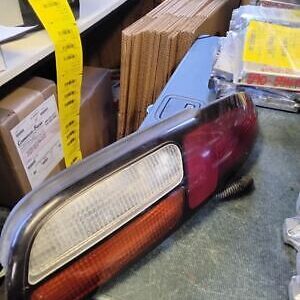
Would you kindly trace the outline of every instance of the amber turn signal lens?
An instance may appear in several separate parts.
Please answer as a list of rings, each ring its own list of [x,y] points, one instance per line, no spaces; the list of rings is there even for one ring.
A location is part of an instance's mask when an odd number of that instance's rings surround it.
[[[62,271],[38,287],[32,294],[31,299],[34,300],[42,299],[53,300],[69,300],[80,299],[98,287],[105,283],[130,263],[164,239],[182,220],[184,207],[184,193],[183,189],[179,189],[155,206],[141,216],[131,222],[105,241],[99,246],[93,249],[87,254],[72,262]]]

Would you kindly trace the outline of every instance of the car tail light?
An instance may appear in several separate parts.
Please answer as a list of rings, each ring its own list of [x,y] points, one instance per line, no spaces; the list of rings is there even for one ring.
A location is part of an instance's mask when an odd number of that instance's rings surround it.
[[[55,277],[39,287],[33,294],[31,299],[36,300],[41,299],[58,300],[56,299],[65,300],[79,299],[100,285],[106,282],[125,266],[131,262],[160,241],[173,229],[180,223],[183,215],[184,201],[184,197],[182,188],[172,194],[146,213],[135,220],[115,234],[111,239],[92,250],[86,255],[64,270]]]
[[[243,92],[216,101],[202,109],[185,111],[144,131],[136,133],[110,146],[58,175],[25,197],[13,211],[5,225],[1,239],[1,261],[6,271],[6,290],[8,299],[80,299],[97,287],[103,284],[134,260],[153,247],[174,230],[190,212],[210,197],[223,182],[225,178],[241,164],[249,152],[254,142],[257,130],[256,112],[250,99]]]
[[[215,191],[217,187],[234,169],[240,165],[247,155],[255,138],[257,130],[256,121],[256,116],[251,105],[247,105],[247,98],[240,94],[240,97],[245,103],[244,109],[235,108],[215,119],[210,121],[189,133],[184,137],[183,141],[187,173],[188,189],[188,201],[190,208],[195,208],[208,198]]]
[[[29,284],[35,284],[48,275],[97,243],[142,212],[180,184],[183,178],[183,165],[180,151],[177,145],[168,144],[139,160],[107,177],[96,182],[68,199],[65,204],[51,215],[37,234],[31,249],[29,264]]]

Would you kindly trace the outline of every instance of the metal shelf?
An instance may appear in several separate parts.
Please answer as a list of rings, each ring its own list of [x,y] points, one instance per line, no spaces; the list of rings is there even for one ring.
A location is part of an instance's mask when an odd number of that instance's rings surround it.
[[[7,69],[4,71],[0,72],[0,87],[21,73],[37,63],[54,51],[53,45],[44,29],[40,31],[29,34],[22,38],[5,44],[1,46]],[[81,33],[83,32],[108,15],[128,0],[82,0],[80,10],[80,18],[77,22]]]

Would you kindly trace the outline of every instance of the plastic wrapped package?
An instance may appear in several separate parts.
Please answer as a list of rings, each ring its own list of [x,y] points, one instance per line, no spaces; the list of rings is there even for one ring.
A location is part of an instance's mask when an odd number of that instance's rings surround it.
[[[299,39],[300,35],[300,28],[268,23],[254,20],[251,20],[245,32],[243,46],[242,60],[240,60],[240,67],[238,72],[234,78],[234,83],[254,86],[258,86],[275,88],[296,91],[300,91],[300,59],[299,55],[300,47]]]
[[[232,18],[230,24],[230,31],[237,31],[247,27],[250,21],[253,20],[270,23],[289,26],[294,27],[300,27],[300,12],[297,10],[285,9],[268,7],[248,5],[247,6],[243,6],[233,11]]]
[[[214,66],[212,72],[212,76],[216,75],[215,76],[223,78],[229,81],[234,81],[234,74],[236,74],[238,70],[239,62],[242,58],[241,56],[243,44],[242,32],[229,31],[226,38],[220,38],[219,47],[214,63]]]
[[[212,79],[210,83],[213,87],[218,96],[224,96],[236,89],[249,92],[252,96],[255,103],[260,106],[286,110],[295,112],[299,111],[300,87],[300,10],[294,10],[275,8],[271,8],[256,6],[244,6],[234,11],[231,23],[231,28],[226,37],[220,39],[219,48],[214,63],[212,71]]]
[[[237,84],[253,86],[260,86],[266,88],[284,89],[294,91],[300,91],[300,59],[299,55],[300,47],[300,11],[274,8],[268,8],[253,6],[245,6],[235,11],[231,23],[231,30],[228,32],[227,37],[221,40],[220,49],[214,65],[214,71],[220,76]],[[290,25],[288,20],[292,20],[292,25]],[[276,16],[281,16],[277,20]],[[295,16],[290,19],[291,15]]]
[[[283,110],[291,112],[300,112],[300,104],[299,95],[296,93],[287,92],[273,89],[263,89],[252,87],[242,86],[238,86],[233,83],[217,77],[212,77],[210,80],[209,85],[215,92],[218,98],[221,98],[230,94],[233,92],[243,91],[249,94],[256,106],[275,109]]]
[[[300,102],[296,102],[296,101],[291,99],[288,97],[284,97],[275,93],[275,94],[267,91],[248,87],[243,89],[250,94],[255,105],[262,107],[264,107],[282,110],[293,112],[299,112],[300,110]]]
[[[298,0],[253,0],[249,3],[253,5],[259,5],[267,7],[274,7],[292,9],[300,9],[300,1]]]

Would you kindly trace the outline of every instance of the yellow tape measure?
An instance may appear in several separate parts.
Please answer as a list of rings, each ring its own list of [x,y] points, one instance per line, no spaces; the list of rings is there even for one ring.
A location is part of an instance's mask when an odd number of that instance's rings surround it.
[[[82,59],[82,48],[79,30],[72,12],[67,0],[29,0],[30,4],[48,33],[54,45],[55,51],[57,75],[58,99],[58,103],[60,122],[63,150],[65,158],[65,162],[67,167],[82,159],[80,147],[79,126],[79,118],[81,91],[82,75],[83,64]]]

